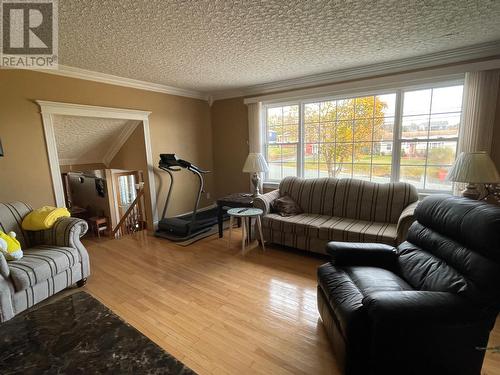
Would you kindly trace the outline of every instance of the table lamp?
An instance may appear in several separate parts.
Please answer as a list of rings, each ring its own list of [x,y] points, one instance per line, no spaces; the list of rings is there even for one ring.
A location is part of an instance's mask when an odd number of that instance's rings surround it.
[[[252,173],[252,183],[254,186],[254,198],[260,194],[259,187],[261,178],[260,177],[260,173],[264,172],[268,172],[268,167],[267,163],[265,159],[261,153],[250,153],[247,158],[243,168],[243,172],[248,173]]]
[[[464,152],[460,154],[451,168],[448,173],[447,178],[450,181],[467,183],[467,187],[462,193],[463,196],[468,198],[477,200],[480,196],[480,192],[477,187],[477,184],[482,184],[495,183],[500,181],[500,177],[494,163],[486,152],[481,151],[479,152]]]

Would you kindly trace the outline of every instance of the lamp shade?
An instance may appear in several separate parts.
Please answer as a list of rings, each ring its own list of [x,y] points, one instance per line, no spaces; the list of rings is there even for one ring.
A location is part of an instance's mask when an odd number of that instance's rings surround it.
[[[464,152],[460,154],[449,171],[447,178],[450,181],[472,183],[495,183],[500,181],[500,177],[496,168],[493,162],[487,153],[483,151],[479,152]]]
[[[267,163],[265,159],[261,153],[250,153],[247,158],[243,168],[243,172],[249,173],[262,172],[268,172],[268,167]]]

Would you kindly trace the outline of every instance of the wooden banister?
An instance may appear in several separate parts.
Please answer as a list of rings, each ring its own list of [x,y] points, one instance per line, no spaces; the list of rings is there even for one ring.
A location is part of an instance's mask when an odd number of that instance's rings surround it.
[[[145,218],[143,210],[143,204],[142,200],[144,195],[144,189],[142,188],[137,191],[137,195],[133,202],[132,202],[127,210],[116,226],[111,232],[111,237],[115,238],[117,235],[121,235],[128,234],[142,230],[146,228]]]

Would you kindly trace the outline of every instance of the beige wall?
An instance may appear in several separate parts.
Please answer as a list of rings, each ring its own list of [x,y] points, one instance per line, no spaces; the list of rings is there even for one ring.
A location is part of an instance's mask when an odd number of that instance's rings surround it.
[[[235,192],[246,192],[250,190],[249,176],[241,171],[249,151],[248,142],[248,112],[247,107],[243,102],[243,98],[234,98],[214,102],[211,111],[213,138],[214,162],[214,169],[216,173],[216,195],[219,197]]]
[[[212,132],[210,122],[210,108],[205,101],[70,78],[32,71],[12,70],[0,70],[0,135],[6,156],[0,159],[0,201],[24,200],[35,206],[55,203],[53,194],[40,110],[35,99],[82,104],[134,109],[151,111],[150,124],[152,151],[155,165],[157,162],[159,153],[174,152],[206,169],[213,169],[212,160]],[[179,189],[187,193],[174,196],[172,200],[172,213],[191,210],[191,198],[195,193],[192,177],[185,173],[176,180]],[[166,180],[162,173],[158,173],[155,183],[158,187]],[[207,176],[207,191],[213,192],[213,177]],[[163,185],[160,193],[164,192]]]

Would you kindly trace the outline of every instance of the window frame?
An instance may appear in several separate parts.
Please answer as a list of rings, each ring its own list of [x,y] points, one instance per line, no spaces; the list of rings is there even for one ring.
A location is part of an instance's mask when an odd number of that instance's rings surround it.
[[[434,89],[451,86],[464,85],[464,76],[463,78],[443,79],[436,82],[430,82],[415,84],[410,84],[366,90],[354,90],[348,94],[344,92],[337,94],[324,95],[300,99],[277,101],[275,100],[262,102],[262,108],[260,122],[260,128],[262,140],[261,146],[261,152],[267,160],[267,152],[266,148],[268,144],[267,111],[270,108],[274,108],[293,105],[298,105],[299,127],[298,131],[297,154],[297,169],[296,174],[299,178],[304,176],[304,110],[306,104],[332,100],[350,99],[367,96],[372,96],[388,94],[396,94],[395,104],[394,123],[392,146],[391,174],[390,182],[398,182],[400,177],[401,157],[401,146],[403,142],[421,141],[434,142],[455,142],[458,148],[459,136],[448,138],[402,138],[403,107],[404,105],[404,92],[409,91],[429,89]],[[448,193],[453,190],[453,182],[451,188],[447,190],[423,189],[417,188],[419,193],[424,194]],[[268,188],[276,188],[279,184],[280,180],[270,180],[267,172],[264,178],[264,186]],[[463,119],[463,95],[460,115],[459,130],[459,135]],[[427,158],[426,160],[424,178],[427,168]]]

